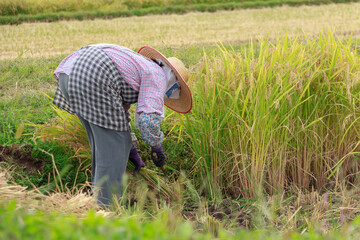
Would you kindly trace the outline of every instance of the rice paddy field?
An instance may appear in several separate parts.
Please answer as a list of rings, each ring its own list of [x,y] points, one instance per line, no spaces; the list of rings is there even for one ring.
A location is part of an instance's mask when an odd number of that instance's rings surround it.
[[[0,24],[0,239],[270,239],[358,239],[360,235],[360,190],[359,186],[360,156],[360,3],[356,2],[305,5],[285,3],[271,7],[265,4],[250,8],[241,7],[223,8],[221,4],[240,4],[241,1],[140,1],[101,1],[95,6],[92,1],[49,1],[43,6],[38,0],[0,1],[2,17],[32,16],[49,13],[89,11],[108,11],[116,7],[122,11],[145,9],[148,13],[116,18],[68,19],[25,21],[16,25]],[[91,155],[85,131],[76,117],[54,107],[51,103],[57,84],[52,74],[62,59],[83,46],[97,43],[109,43],[121,45],[136,50],[145,45],[152,46],[168,56],[175,56],[183,61],[192,73],[189,83],[195,102],[192,111],[186,115],[175,114],[168,109],[161,127],[165,134],[164,149],[167,155],[167,178],[151,162],[149,148],[135,129],[139,142],[140,153],[147,166],[136,177],[131,174],[133,166],[129,164],[121,198],[109,209],[99,209],[90,195]],[[161,12],[149,9],[206,4],[212,11],[191,11],[187,8],[177,12]]]

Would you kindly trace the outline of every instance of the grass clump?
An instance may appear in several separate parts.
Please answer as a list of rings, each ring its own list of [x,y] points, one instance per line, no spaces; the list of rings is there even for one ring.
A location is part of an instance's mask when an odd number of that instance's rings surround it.
[[[205,57],[202,67],[193,79],[194,105],[193,112],[182,118],[184,128],[190,139],[189,143],[197,159],[194,169],[194,181],[212,199],[221,198],[226,195],[236,198],[247,196],[258,196],[265,192],[270,193],[287,190],[291,186],[309,190],[313,189],[334,188],[344,181],[350,184],[358,183],[359,151],[359,123],[360,116],[359,107],[360,69],[358,53],[350,40],[344,42],[335,38],[333,34],[320,34],[314,39],[292,39],[285,37],[277,40],[274,44],[262,39],[258,48],[253,45],[236,52],[229,51],[220,46],[222,52],[221,56]]]

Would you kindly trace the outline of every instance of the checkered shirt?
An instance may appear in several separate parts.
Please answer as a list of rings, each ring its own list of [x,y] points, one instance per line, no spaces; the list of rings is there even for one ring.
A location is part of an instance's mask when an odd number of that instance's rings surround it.
[[[166,75],[160,66],[153,61],[125,47],[111,44],[98,44],[93,46],[100,47],[113,62],[121,74],[126,83],[128,83],[134,90],[139,92],[138,101],[136,111],[138,113],[154,113],[161,116],[164,112],[164,96],[167,84]],[[67,56],[58,66],[54,73],[54,76],[57,80],[60,73],[64,73],[70,75],[73,64],[76,61],[82,50],[82,49]]]
[[[123,105],[128,105],[137,102],[139,91],[134,90],[130,85],[126,83],[119,71],[113,62],[101,48],[97,46],[87,46],[78,51],[79,54],[72,65],[69,77],[68,94],[69,92],[69,103],[58,88],[55,94],[54,104],[66,110],[71,113],[75,113],[81,116],[88,121],[96,125],[109,129],[119,131],[126,131],[130,130],[125,110]]]

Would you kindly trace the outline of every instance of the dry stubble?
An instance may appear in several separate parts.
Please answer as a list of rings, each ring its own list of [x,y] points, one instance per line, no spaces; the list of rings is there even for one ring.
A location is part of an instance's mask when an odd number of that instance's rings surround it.
[[[181,46],[214,44],[220,41],[224,43],[232,43],[245,42],[251,39],[270,37],[275,38],[287,34],[291,36],[304,33],[310,36],[322,30],[332,29],[338,35],[348,36],[351,32],[357,38],[360,34],[360,2],[350,4],[344,4],[316,6],[286,7],[229,11],[221,11],[213,13],[192,13],[181,15],[163,15],[123,18],[118,18],[110,20],[68,21],[63,21],[51,23],[32,23],[15,26],[8,25],[0,26],[0,59],[11,59],[20,55],[34,57],[45,57],[70,53],[85,45],[97,43],[110,43],[122,45],[134,49],[147,45],[155,47],[181,47]]]

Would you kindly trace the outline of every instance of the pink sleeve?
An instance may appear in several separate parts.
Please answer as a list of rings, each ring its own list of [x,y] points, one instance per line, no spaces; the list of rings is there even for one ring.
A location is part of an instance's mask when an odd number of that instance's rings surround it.
[[[53,74],[56,79],[59,80],[58,77],[60,73],[64,73],[68,75],[70,75],[71,69],[76,60],[79,55],[79,51],[77,51],[69,55],[65,58],[62,61],[56,69]]]

